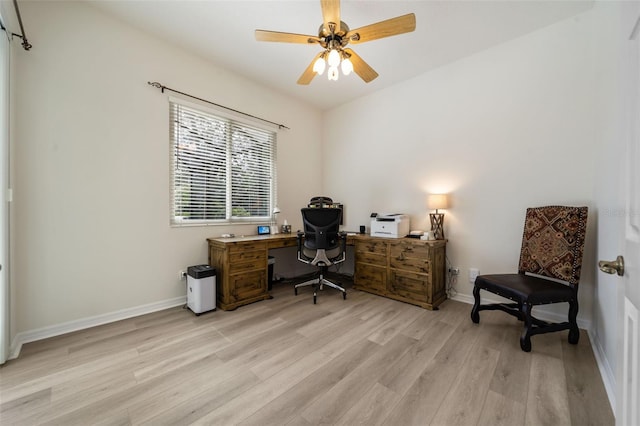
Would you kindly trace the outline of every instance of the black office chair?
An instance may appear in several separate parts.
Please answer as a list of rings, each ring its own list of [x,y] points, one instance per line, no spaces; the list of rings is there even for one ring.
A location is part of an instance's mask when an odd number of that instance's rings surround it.
[[[346,257],[346,235],[338,230],[342,214],[342,210],[338,208],[310,207],[301,209],[304,228],[304,232],[299,231],[297,235],[298,253],[298,261],[318,267],[318,276],[311,280],[295,285],[294,291],[297,296],[299,287],[311,285],[313,289],[313,302],[316,303],[318,289],[322,290],[325,285],[341,291],[346,300],[346,289],[324,278],[329,266],[344,262]]]
[[[584,207],[547,206],[527,209],[518,269],[518,273],[489,275],[481,275],[476,278],[473,293],[475,302],[471,312],[471,318],[474,323],[479,323],[479,310],[502,310],[524,322],[524,329],[520,338],[521,349],[528,353],[531,349],[531,336],[546,333],[569,329],[568,340],[570,344],[577,344],[579,339],[579,329],[577,325],[578,301],[577,294],[583,255],[588,209]],[[559,323],[551,323],[532,317],[533,306],[562,302],[569,303],[568,321]],[[481,305],[480,290],[485,290],[513,301],[515,303],[497,303]]]

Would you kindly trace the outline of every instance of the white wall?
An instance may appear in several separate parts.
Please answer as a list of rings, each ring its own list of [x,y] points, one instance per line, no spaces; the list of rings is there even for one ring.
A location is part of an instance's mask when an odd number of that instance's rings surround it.
[[[324,189],[327,194],[346,203],[347,229],[367,223],[371,211],[411,214],[411,229],[430,228],[425,202],[427,193],[450,192],[453,206],[445,212],[445,230],[448,259],[462,271],[455,289],[468,301],[472,290],[467,271],[471,267],[479,268],[481,273],[516,272],[526,207],[552,204],[593,205],[595,147],[594,130],[594,77],[590,32],[592,28],[591,14],[586,13],[477,54],[326,113],[323,149],[325,157]],[[584,325],[590,322],[593,300],[593,275],[595,231],[593,214],[590,221],[581,287],[579,320]],[[563,312],[555,307],[548,312]]]
[[[29,38],[34,47],[29,53],[15,48],[13,153],[14,191],[12,240],[13,335],[150,304],[179,300],[185,295],[185,284],[178,279],[178,270],[207,261],[206,238],[228,232],[253,234],[256,226],[170,228],[169,223],[169,145],[168,96],[146,84],[153,81],[291,127],[278,135],[278,185],[280,216],[299,228],[299,207],[320,190],[320,171],[307,168],[299,159],[320,152],[321,114],[314,109],[219,68],[172,45],[148,36],[104,14],[85,2],[22,2],[20,6],[24,21],[29,23]]]
[[[0,365],[8,359],[10,344],[10,318],[9,265],[9,196],[9,137],[10,105],[10,60],[11,52],[10,35],[3,31],[0,34],[0,269]],[[0,22],[4,28],[8,28],[7,14],[4,5],[0,4]]]

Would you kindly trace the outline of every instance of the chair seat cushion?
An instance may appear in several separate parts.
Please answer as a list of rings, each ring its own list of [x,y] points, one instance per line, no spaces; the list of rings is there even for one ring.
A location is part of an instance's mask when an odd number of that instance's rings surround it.
[[[325,253],[327,258],[331,261],[333,261],[339,258],[342,252],[340,248],[336,247],[337,248],[328,249]],[[302,254],[310,260],[314,259],[316,257],[317,249],[311,249],[303,246],[302,250]]]
[[[530,303],[534,305],[561,302],[569,302],[574,296],[575,292],[570,286],[543,278],[522,274],[497,274],[493,275],[481,275],[476,278],[475,282],[475,286],[493,293],[521,303]]]

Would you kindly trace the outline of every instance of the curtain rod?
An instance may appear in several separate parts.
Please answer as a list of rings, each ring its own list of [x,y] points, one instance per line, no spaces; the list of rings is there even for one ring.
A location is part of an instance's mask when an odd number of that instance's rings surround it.
[[[183,92],[172,89],[157,82],[148,82],[148,85],[161,89],[162,94],[166,90],[186,96],[209,104],[219,107],[256,119],[278,126],[281,130],[282,128],[290,130],[290,128],[283,124],[278,123],[268,120],[246,113],[203,99]]]
[[[16,36],[22,39],[22,47],[27,51],[31,49],[32,45],[28,42],[26,34],[24,30],[23,24],[21,16],[18,5],[17,0],[13,0],[13,2],[17,17],[20,28],[22,35],[18,34],[12,33],[12,36]]]

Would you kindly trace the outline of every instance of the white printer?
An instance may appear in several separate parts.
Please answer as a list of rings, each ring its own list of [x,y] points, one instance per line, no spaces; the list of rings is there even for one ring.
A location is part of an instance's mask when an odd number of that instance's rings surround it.
[[[409,234],[410,228],[410,219],[408,215],[402,214],[389,214],[385,215],[379,215],[371,219],[371,228],[370,236],[395,238],[404,237]]]

